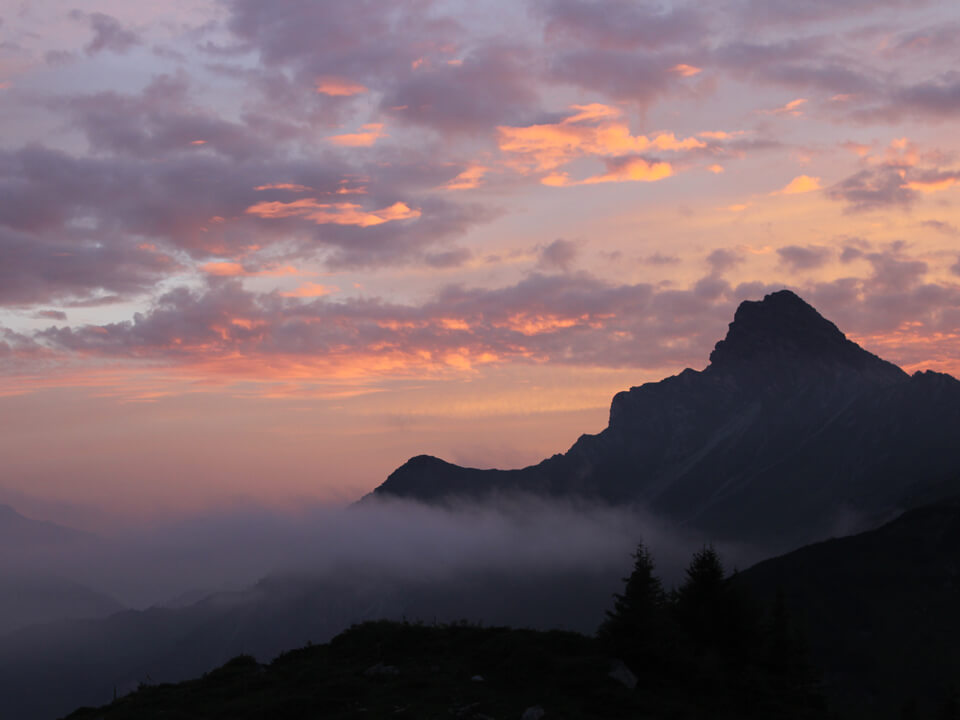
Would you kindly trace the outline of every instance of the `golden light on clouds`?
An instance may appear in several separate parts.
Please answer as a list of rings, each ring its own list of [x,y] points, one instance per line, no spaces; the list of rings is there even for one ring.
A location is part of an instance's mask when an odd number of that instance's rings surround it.
[[[399,201],[388,207],[372,211],[366,211],[359,205],[352,203],[331,203],[321,202],[315,198],[306,198],[286,203],[278,201],[257,203],[247,208],[244,213],[267,219],[302,217],[319,224],[353,225],[361,227],[369,227],[393,221],[419,218],[421,213],[420,209],[411,209],[407,204]]]
[[[672,71],[684,77],[690,77],[698,74],[702,72],[702,68],[687,64],[683,64],[681,63],[671,68]]]
[[[822,189],[820,178],[804,175],[800,175],[791,180],[785,187],[773,194],[785,195],[802,194]]]
[[[339,77],[327,76],[318,79],[316,83],[316,93],[334,97],[349,97],[367,92],[367,88],[363,85]]]
[[[482,183],[483,176],[488,172],[489,168],[479,165],[472,165],[460,173],[454,178],[443,186],[447,190],[454,191],[472,189],[479,187]]]
[[[328,136],[326,140],[336,145],[346,147],[372,147],[380,138],[387,137],[387,133],[383,132],[384,123],[369,123],[362,126],[359,132]]]
[[[312,282],[304,282],[293,291],[281,292],[280,295],[284,297],[299,298],[313,298],[325,296],[337,291],[339,288],[332,286],[328,286]]]

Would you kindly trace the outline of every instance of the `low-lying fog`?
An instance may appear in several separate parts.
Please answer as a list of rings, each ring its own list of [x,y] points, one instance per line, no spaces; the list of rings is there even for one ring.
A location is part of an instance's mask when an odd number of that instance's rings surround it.
[[[631,552],[640,539],[649,546],[668,585],[678,578],[691,553],[710,538],[693,537],[665,525],[641,510],[518,496],[483,505],[463,503],[444,508],[397,500],[372,500],[346,507],[305,507],[295,514],[253,509],[209,514],[142,531],[130,531],[63,543],[8,546],[0,550],[0,569],[21,574],[55,575],[106,593],[132,608],[183,603],[206,593],[247,587],[269,574],[323,575],[367,573],[394,580],[449,581],[459,572],[492,571],[520,572],[629,570]],[[728,566],[743,566],[757,557],[751,549],[720,546]]]

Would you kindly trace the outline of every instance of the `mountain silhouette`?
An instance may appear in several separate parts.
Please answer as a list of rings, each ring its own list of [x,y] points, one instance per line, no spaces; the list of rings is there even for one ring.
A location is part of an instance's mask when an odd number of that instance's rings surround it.
[[[760,563],[739,574],[737,580],[750,588],[759,602],[770,602],[780,592],[794,620],[804,631],[813,663],[823,670],[823,688],[842,717],[847,710],[858,709],[857,717],[886,718],[915,717],[951,717],[937,712],[956,687],[955,682],[960,672],[960,577],[957,560],[960,555],[960,496],[913,509],[878,529],[848,537],[821,542]],[[900,710],[915,704],[915,715]]]
[[[715,539],[761,543],[786,549],[821,538],[878,525],[904,509],[960,491],[960,382],[948,375],[928,371],[911,375],[858,346],[796,294],[783,290],[740,305],[724,339],[717,343],[705,370],[686,369],[677,375],[620,392],[612,400],[608,427],[596,435],[582,435],[568,451],[521,470],[483,470],[460,467],[429,456],[416,456],[396,470],[369,497],[404,497],[430,502],[482,498],[509,492],[581,497],[614,503],[637,503]]]
[[[97,540],[96,536],[85,532],[57,524],[25,517],[8,505],[0,504],[0,555],[7,555],[35,549],[54,548],[79,543],[91,543]]]

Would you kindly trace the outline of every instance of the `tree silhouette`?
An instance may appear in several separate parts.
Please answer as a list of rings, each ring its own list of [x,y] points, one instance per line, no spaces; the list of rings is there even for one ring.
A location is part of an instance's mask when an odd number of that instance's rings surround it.
[[[695,642],[708,644],[717,644],[724,629],[721,625],[727,600],[726,595],[725,571],[719,556],[712,546],[706,546],[694,554],[686,572],[686,579],[675,593],[674,600],[675,613],[680,624]]]
[[[622,579],[625,584],[623,593],[614,594],[615,602],[612,610],[606,612],[606,617],[598,631],[599,639],[621,655],[636,655],[641,647],[651,651],[664,636],[666,616],[666,596],[661,581],[654,573],[655,567],[650,553],[641,541],[633,554],[634,565],[630,576]]]

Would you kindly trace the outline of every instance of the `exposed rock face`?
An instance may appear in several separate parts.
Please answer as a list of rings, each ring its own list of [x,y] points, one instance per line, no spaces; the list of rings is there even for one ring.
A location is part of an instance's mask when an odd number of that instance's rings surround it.
[[[392,473],[373,494],[437,501],[459,497],[481,498],[494,492],[517,491],[551,495],[577,495],[617,503],[636,502],[720,540],[739,540],[789,546],[874,525],[905,507],[960,491],[960,382],[947,375],[929,372],[912,375],[862,349],[799,297],[785,290],[739,306],[725,339],[718,342],[704,371],[685,370],[678,375],[618,393],[613,399],[608,427],[596,435],[584,435],[565,453],[520,470],[479,470],[460,467],[429,456],[416,456]]]

